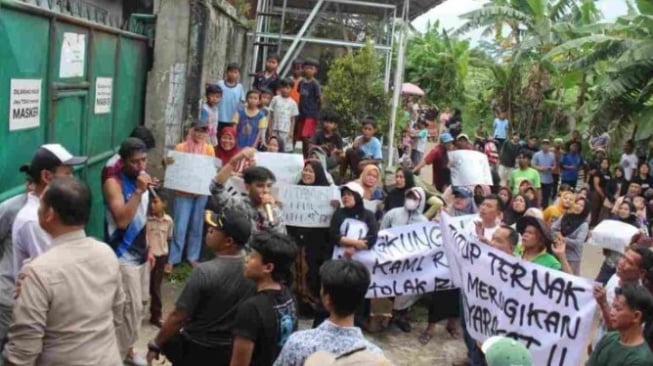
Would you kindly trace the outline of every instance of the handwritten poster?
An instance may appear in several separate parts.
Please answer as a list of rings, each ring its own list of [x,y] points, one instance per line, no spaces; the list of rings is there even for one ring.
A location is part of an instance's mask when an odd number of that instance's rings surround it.
[[[10,86],[9,117],[9,130],[12,131],[37,127],[40,125],[41,107],[41,95],[42,79],[11,79]]]
[[[304,165],[304,160],[302,154],[275,153],[261,152],[257,152],[255,156],[256,165],[265,167],[271,170],[274,174],[276,178],[276,185],[295,184],[297,183],[298,175],[302,170]]]
[[[488,160],[486,155],[480,152],[471,150],[458,150],[448,152],[451,168],[451,177],[453,186],[464,186],[489,185],[493,185],[491,171]]]
[[[86,45],[86,36],[87,35],[69,32],[65,32],[63,36],[60,59],[60,63],[59,78],[71,78],[84,76],[85,67]]]
[[[329,227],[334,210],[329,201],[339,198],[339,193],[336,187],[319,187],[295,185],[283,185],[279,187],[279,199],[282,204],[283,220],[286,225],[291,226],[303,227],[324,228]]]
[[[206,195],[210,194],[209,188],[211,180],[215,177],[217,169],[219,164],[219,160],[209,156],[175,151],[169,151],[168,156],[173,158],[174,162],[166,167],[164,183],[165,187],[171,189],[193,194]]]
[[[629,245],[634,235],[640,232],[639,229],[631,225],[615,220],[603,220],[592,230],[588,242],[589,244],[623,253],[627,245]]]
[[[112,98],[112,92],[113,90],[112,85],[113,79],[109,77],[96,77],[95,93],[95,97],[94,114],[108,114],[111,112]]]
[[[580,364],[585,353],[597,305],[592,293],[593,283],[588,280],[525,261],[478,242],[460,219],[442,214],[442,231],[444,246],[454,283],[459,283],[463,298],[463,309],[468,331],[474,340],[482,342],[494,335],[508,336],[524,343],[531,353],[535,365],[552,366],[575,366]]]
[[[352,257],[365,265],[371,273],[371,284],[365,297],[369,298],[381,298],[405,295],[420,295],[435,291],[444,290],[452,288],[447,260],[444,250],[439,227],[436,223],[428,222],[379,231],[377,243],[370,250],[359,251]],[[334,251],[333,258],[340,258],[344,252],[343,247],[337,247]]]

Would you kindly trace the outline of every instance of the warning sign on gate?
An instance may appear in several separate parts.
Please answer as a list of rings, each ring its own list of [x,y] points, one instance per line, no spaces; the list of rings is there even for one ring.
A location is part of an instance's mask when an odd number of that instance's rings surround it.
[[[11,79],[10,86],[9,124],[9,130],[12,131],[37,127],[40,125],[41,103],[41,91],[42,79]]]
[[[95,99],[94,114],[107,114],[111,112],[112,96],[112,78],[102,77],[96,77],[95,94]]]

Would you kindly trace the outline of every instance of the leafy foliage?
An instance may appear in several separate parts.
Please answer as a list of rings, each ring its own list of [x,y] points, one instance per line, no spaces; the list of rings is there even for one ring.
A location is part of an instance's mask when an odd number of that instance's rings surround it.
[[[346,136],[353,136],[359,128],[358,122],[368,115],[377,118],[379,131],[386,131],[389,119],[389,96],[385,91],[379,59],[372,44],[368,42],[368,44],[356,52],[348,53],[336,59],[331,63],[328,73],[328,84],[324,89],[324,94],[328,108],[332,109],[338,113],[342,121],[339,126],[340,131]]]

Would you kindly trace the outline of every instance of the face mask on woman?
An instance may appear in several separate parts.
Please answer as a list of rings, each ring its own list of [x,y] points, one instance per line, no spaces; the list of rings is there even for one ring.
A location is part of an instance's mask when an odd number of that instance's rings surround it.
[[[409,211],[416,211],[419,205],[419,201],[414,199],[407,198],[405,201],[405,206],[404,204],[405,209]]]

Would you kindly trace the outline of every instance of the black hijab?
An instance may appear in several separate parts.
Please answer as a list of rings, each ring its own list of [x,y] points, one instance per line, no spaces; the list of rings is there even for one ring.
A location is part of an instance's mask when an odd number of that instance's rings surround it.
[[[327,178],[321,163],[315,160],[309,160],[304,163],[304,167],[311,165],[315,175],[315,182],[310,186],[328,186],[330,185]],[[308,185],[303,182],[301,177],[297,185]]]
[[[585,203],[583,211],[579,214],[573,214],[569,213],[564,215],[561,219],[560,226],[560,231],[563,236],[566,237],[570,235],[578,229],[582,224],[586,222],[588,217],[590,213],[590,206],[589,202],[585,199],[581,197],[581,198],[576,199],[576,202],[583,200]]]
[[[529,208],[528,201],[525,196],[521,194],[516,194],[511,200],[508,205],[508,209],[505,212],[503,220],[504,224],[509,226],[515,224],[519,218],[523,217],[527,209]],[[513,202],[517,197],[521,197],[525,203],[525,208],[522,212],[518,212],[513,209]]]
[[[415,181],[413,172],[409,169],[405,168],[400,168],[396,171],[402,171],[405,178],[405,184],[404,188],[399,188],[397,187],[391,190],[386,197],[384,204],[384,209],[386,212],[394,208],[403,207],[405,202],[405,192],[410,189],[415,187]]]
[[[633,203],[629,201],[624,201],[620,204],[627,204],[629,208],[630,213],[629,217],[625,219],[621,218],[618,214],[616,215],[615,219],[624,223],[629,224],[637,228],[640,228],[639,224],[637,220],[637,211]]]

